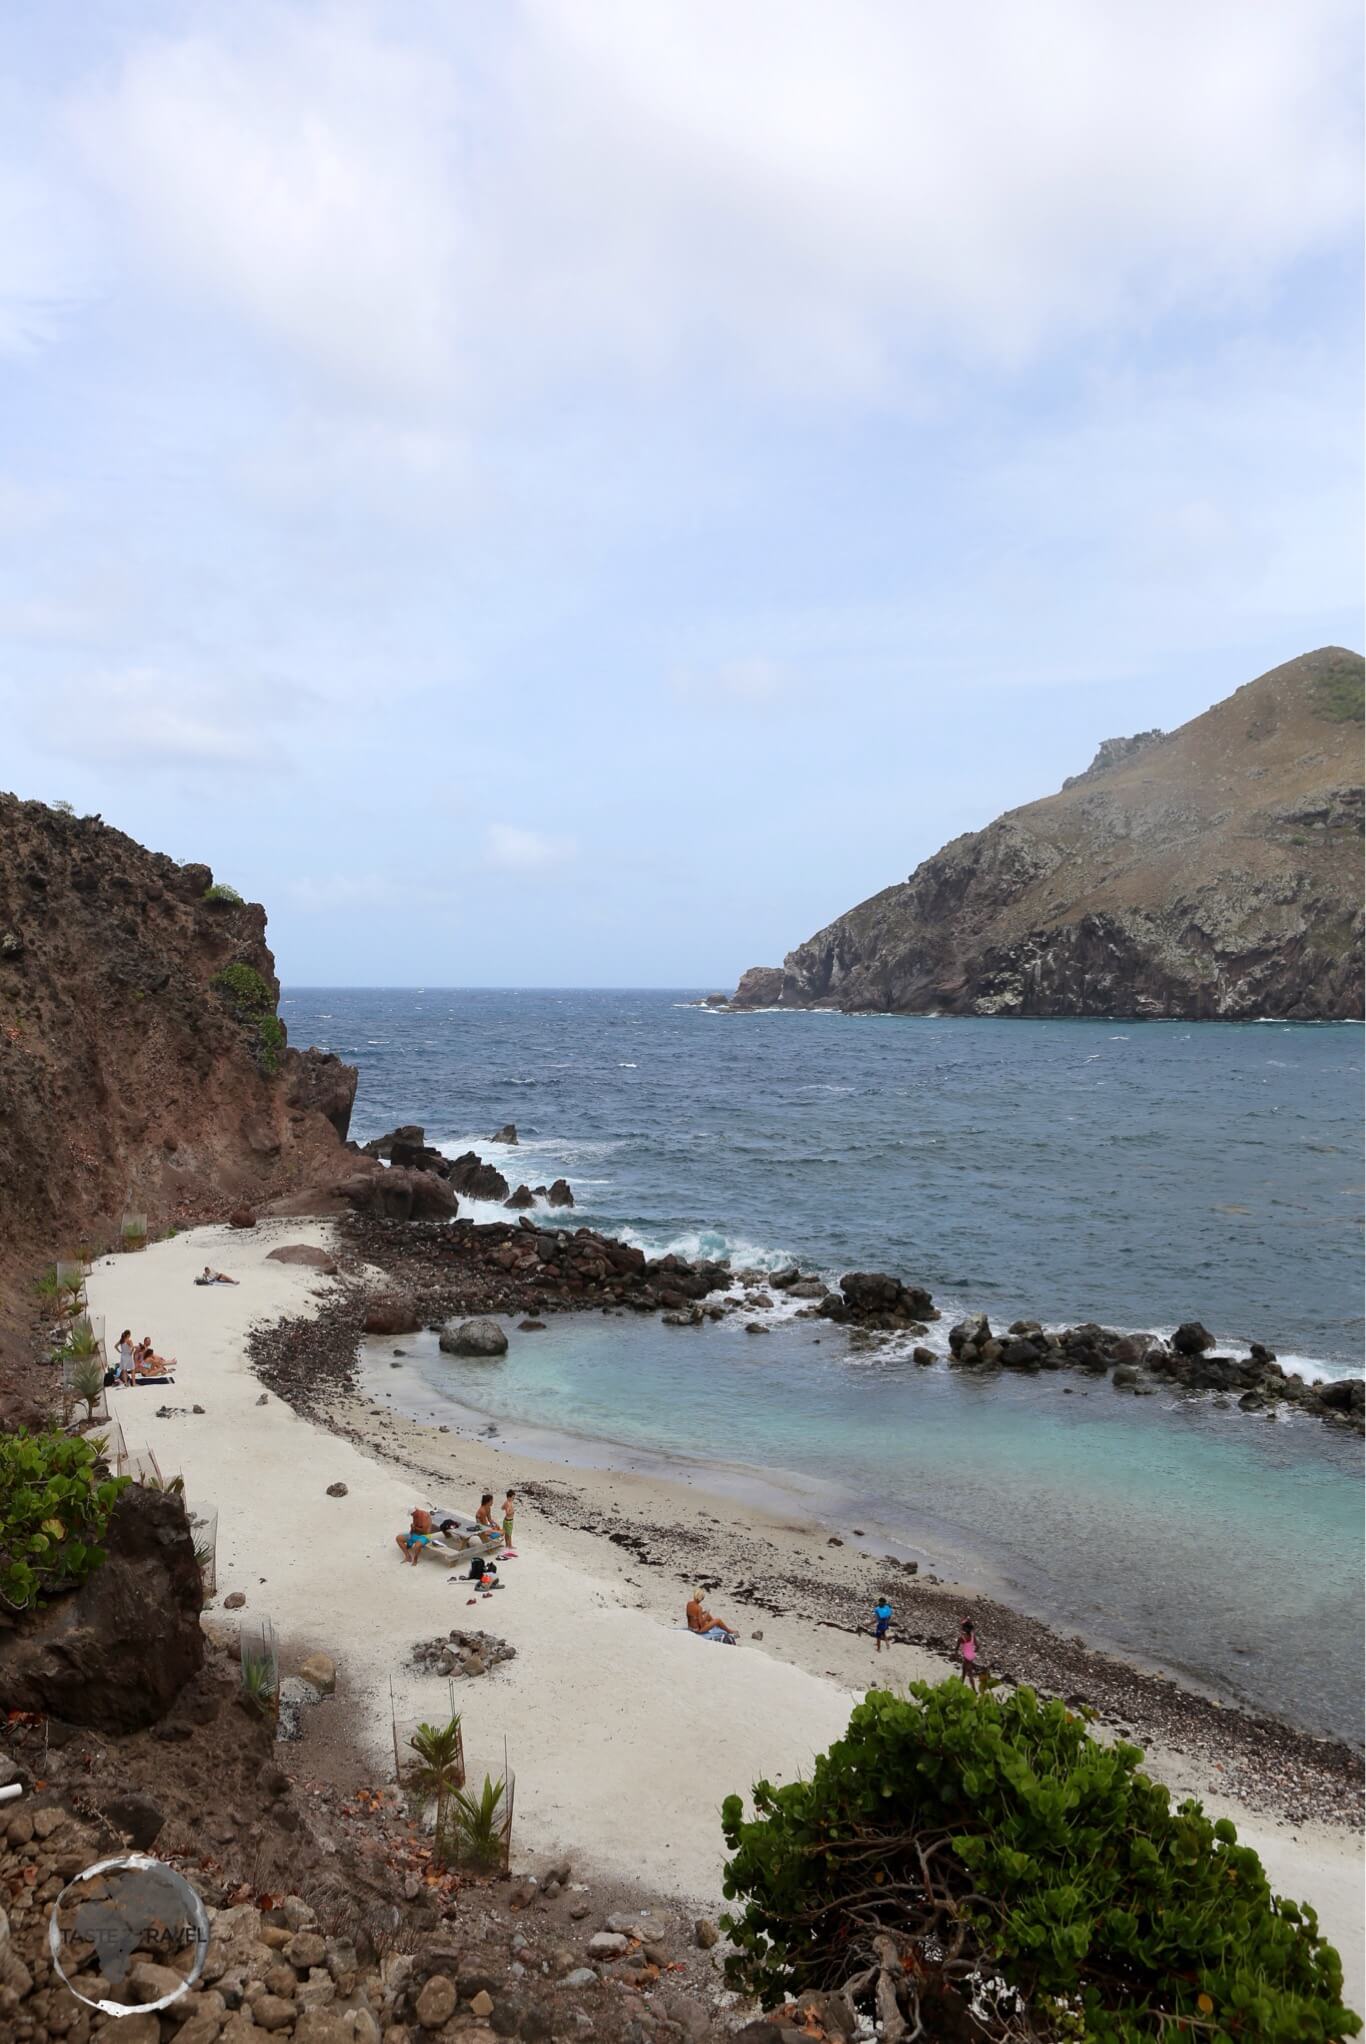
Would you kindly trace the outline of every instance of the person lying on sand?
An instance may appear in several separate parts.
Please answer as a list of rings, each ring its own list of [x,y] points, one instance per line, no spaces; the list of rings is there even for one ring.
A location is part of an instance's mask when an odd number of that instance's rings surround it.
[[[164,1359],[155,1352],[150,1336],[144,1336],[132,1351],[132,1369],[130,1381],[167,1376],[176,1366],[176,1358]]]
[[[194,1280],[195,1284],[203,1286],[221,1284],[236,1285],[239,1281],[206,1265],[201,1276]]]
[[[394,1537],[406,1563],[415,1566],[423,1549],[430,1544],[432,1529],[431,1515],[425,1508],[415,1507],[412,1512],[409,1530]]]
[[[690,1631],[701,1637],[732,1644],[738,1643],[734,1629],[705,1610],[700,1589],[688,1603],[686,1609],[687,1623]]]

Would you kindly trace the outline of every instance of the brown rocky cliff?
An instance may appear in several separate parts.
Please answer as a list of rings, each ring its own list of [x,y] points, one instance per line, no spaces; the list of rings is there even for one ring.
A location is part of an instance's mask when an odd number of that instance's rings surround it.
[[[355,1070],[322,1053],[290,1049],[275,1013],[279,994],[262,906],[208,897],[213,877],[205,865],[179,865],[104,824],[0,793],[0,1268],[9,1276],[86,1242],[97,1248],[116,1241],[123,1212],[145,1213],[152,1231],[173,1222],[222,1215],[236,1202],[257,1202],[337,1174],[356,1083]]]
[[[747,972],[733,1004],[1021,1016],[1108,1015],[1138,1017],[1348,1019],[1362,1012],[1362,658],[1341,648],[1324,648],[1274,669],[1172,734],[1143,733],[1140,741],[1106,741],[1091,768],[1052,795],[951,842],[910,876],[851,910],[788,955],[782,968]]]

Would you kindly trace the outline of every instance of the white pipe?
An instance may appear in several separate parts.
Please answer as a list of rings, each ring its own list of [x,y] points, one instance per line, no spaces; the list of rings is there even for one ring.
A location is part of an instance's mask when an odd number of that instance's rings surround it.
[[[22,1784],[16,1783],[0,1788],[0,1802],[6,1802],[22,1795]]]

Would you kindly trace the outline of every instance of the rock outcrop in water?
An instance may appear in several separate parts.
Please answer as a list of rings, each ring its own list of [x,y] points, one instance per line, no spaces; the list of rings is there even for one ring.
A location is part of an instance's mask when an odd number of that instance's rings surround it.
[[[1362,659],[1343,648],[1325,648],[1272,670],[1175,732],[1104,742],[1089,770],[1066,781],[1062,792],[1008,813],[984,829],[956,839],[901,882],[862,903],[789,954],[781,968],[753,967],[740,980],[731,1008],[784,1007],[972,1015],[1347,1019],[1362,1013]]]

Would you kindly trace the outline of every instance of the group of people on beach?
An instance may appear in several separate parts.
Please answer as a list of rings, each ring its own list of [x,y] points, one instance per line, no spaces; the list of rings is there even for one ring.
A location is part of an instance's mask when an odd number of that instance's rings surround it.
[[[706,1607],[702,1590],[698,1587],[686,1607],[687,1629],[696,1636],[719,1643],[738,1644],[738,1631],[732,1624],[710,1612]],[[978,1645],[974,1622],[966,1618],[961,1621],[954,1655],[962,1678],[974,1691],[984,1688],[989,1678],[978,1658]],[[873,1631],[876,1652],[880,1654],[885,1643],[890,1650],[893,1608],[886,1594],[882,1592],[874,1608]]]
[[[108,1372],[107,1383],[129,1386],[143,1382],[162,1383],[173,1381],[171,1373],[176,1366],[175,1358],[166,1359],[156,1353],[150,1335],[134,1344],[130,1329],[125,1328],[120,1335],[117,1345],[117,1361]]]
[[[436,1536],[462,1533],[465,1529],[461,1521],[452,1515],[441,1516],[426,1506],[416,1506],[412,1511],[409,1530],[396,1536],[396,1541],[405,1562],[413,1566]],[[504,1552],[500,1559],[517,1558],[512,1544],[517,1500],[515,1489],[508,1487],[499,1518],[494,1517],[494,1492],[485,1491],[475,1514],[476,1527],[501,1536]]]

